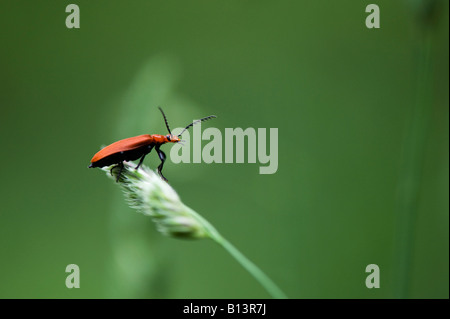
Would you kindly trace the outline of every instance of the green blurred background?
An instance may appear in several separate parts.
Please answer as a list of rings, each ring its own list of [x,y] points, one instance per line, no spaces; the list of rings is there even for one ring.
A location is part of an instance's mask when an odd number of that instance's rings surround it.
[[[266,298],[270,296],[225,251],[211,241],[185,241],[164,237],[156,232],[150,219],[128,208],[118,187],[98,169],[86,169],[92,156],[103,145],[133,135],[167,132],[156,106],[163,106],[172,127],[184,126],[195,118],[215,113],[219,118],[202,126],[220,128],[279,128],[279,166],[276,175],[260,175],[257,164],[165,164],[165,174],[186,204],[198,211],[247,256],[258,265],[292,298],[449,298],[449,98],[448,1],[380,0],[381,29],[367,29],[365,8],[370,2],[352,0],[338,1],[146,1],[73,1],[80,7],[81,29],[66,29],[66,7],[71,1],[0,1],[0,97],[1,115],[0,298]],[[74,262],[81,270],[81,289],[67,289],[65,267]],[[380,265],[380,289],[366,289],[366,265]],[[158,165],[157,155],[152,153],[144,162],[151,167]],[[162,147],[169,156],[170,145]]]

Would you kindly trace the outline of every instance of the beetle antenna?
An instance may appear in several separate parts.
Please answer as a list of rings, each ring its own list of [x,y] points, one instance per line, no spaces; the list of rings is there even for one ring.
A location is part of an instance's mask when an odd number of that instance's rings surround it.
[[[180,137],[183,133],[185,131],[188,129],[192,126],[200,122],[202,122],[213,118],[217,118],[216,117],[215,115],[211,115],[195,121],[190,124],[184,128],[180,134],[178,134],[178,137]]]
[[[167,128],[170,135],[172,135],[171,131],[169,127],[168,122],[164,113],[161,107],[158,107],[162,114],[165,122],[165,124]]]

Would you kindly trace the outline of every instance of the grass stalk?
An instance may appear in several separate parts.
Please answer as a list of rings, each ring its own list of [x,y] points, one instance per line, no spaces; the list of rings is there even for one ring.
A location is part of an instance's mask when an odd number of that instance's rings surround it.
[[[222,247],[260,283],[273,298],[280,299],[287,298],[281,289],[259,268],[226,239],[204,218],[193,210],[182,203],[178,195],[175,191],[168,183],[164,181],[153,171],[142,165],[140,169],[136,170],[126,162],[120,176],[118,176],[120,169],[117,167],[106,167],[102,169],[120,185],[130,206],[144,214],[151,217],[156,224],[158,230],[164,234],[173,237],[187,239],[210,238]]]

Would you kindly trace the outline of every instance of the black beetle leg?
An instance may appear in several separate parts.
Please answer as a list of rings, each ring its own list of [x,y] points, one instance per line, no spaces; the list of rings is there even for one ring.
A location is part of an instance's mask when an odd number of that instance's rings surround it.
[[[158,172],[162,179],[167,182],[168,180],[163,176],[162,171],[163,166],[166,159],[166,156],[164,152],[160,150],[160,149],[157,145],[156,150],[161,161],[161,163],[158,167]]]

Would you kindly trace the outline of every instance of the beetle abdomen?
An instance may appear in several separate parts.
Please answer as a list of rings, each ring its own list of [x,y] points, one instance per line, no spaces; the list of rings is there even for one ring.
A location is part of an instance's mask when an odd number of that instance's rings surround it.
[[[117,164],[123,161],[128,161],[135,160],[141,157],[149,152],[153,143],[153,139],[151,135],[142,135],[134,137],[121,140],[109,145],[97,152],[91,160],[91,163],[89,167],[102,167]]]
[[[151,148],[147,145],[131,150],[119,152],[110,155],[102,158],[99,160],[91,163],[89,167],[101,167],[108,166],[120,163],[124,161],[132,161],[136,160],[140,158],[144,155],[149,153],[150,149]]]

